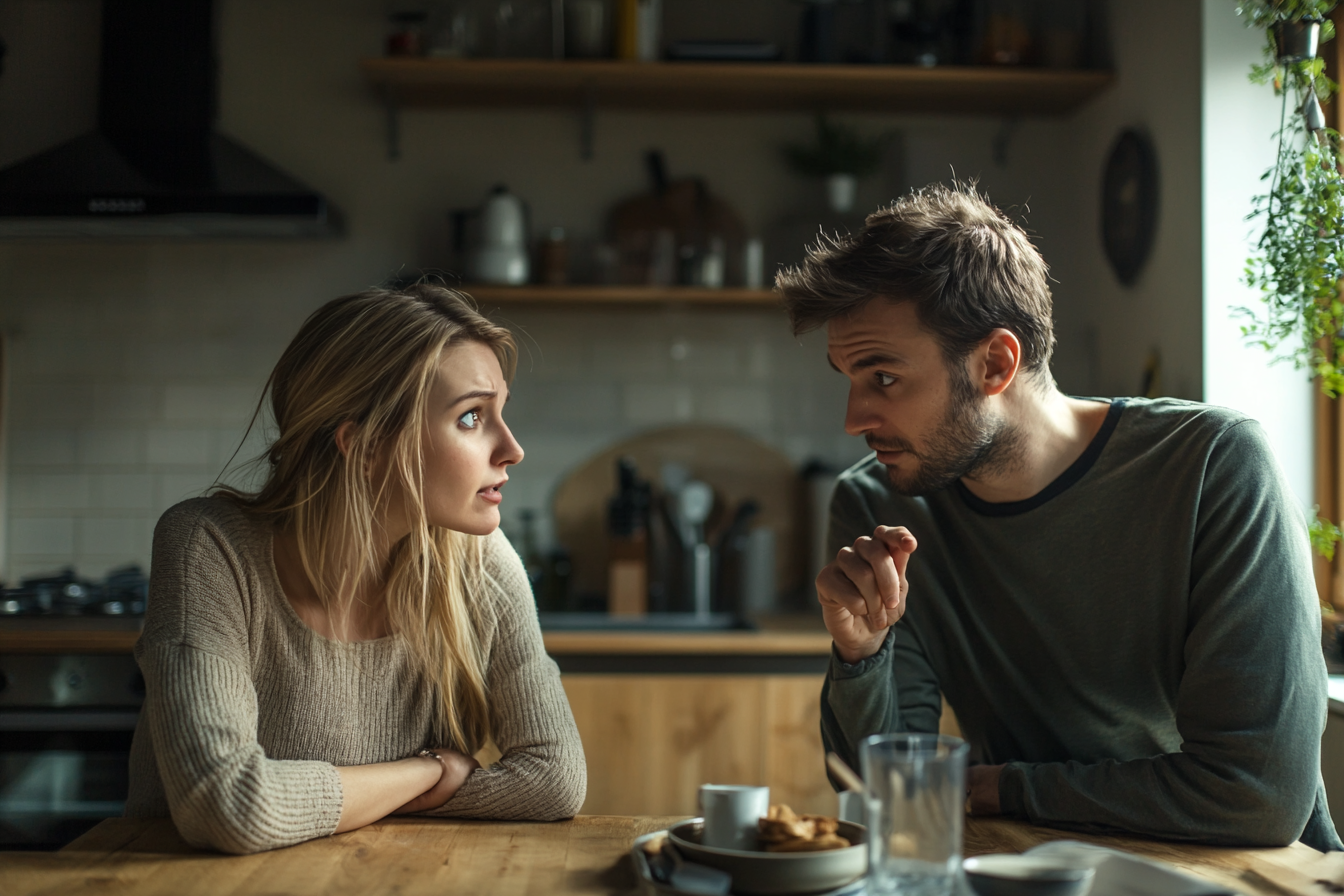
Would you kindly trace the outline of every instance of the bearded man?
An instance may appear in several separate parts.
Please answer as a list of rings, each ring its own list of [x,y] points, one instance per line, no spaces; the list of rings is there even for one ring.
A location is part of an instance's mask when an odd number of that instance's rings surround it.
[[[827,326],[829,363],[851,381],[844,428],[875,451],[841,476],[832,499],[829,539],[836,558],[815,581],[834,651],[822,694],[822,732],[826,746],[854,765],[859,741],[876,732],[937,732],[944,696],[973,750],[968,777],[969,812],[1018,816],[1042,825],[1232,845],[1284,845],[1299,839],[1318,849],[1344,849],[1331,820],[1320,773],[1320,745],[1328,701],[1307,527],[1257,422],[1232,410],[1172,399],[1089,399],[1061,394],[1048,369],[1054,342],[1046,265],[1025,234],[972,188],[931,186],[869,216],[860,233],[822,242],[776,280],[796,333]]]

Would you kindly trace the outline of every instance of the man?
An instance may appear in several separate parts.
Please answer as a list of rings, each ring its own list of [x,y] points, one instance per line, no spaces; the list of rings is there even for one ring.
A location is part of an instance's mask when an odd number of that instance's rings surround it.
[[[971,188],[930,186],[870,216],[860,233],[821,243],[777,280],[796,333],[827,326],[829,363],[850,380],[845,431],[864,436],[874,453],[841,476],[831,506],[830,539],[836,558],[817,578],[817,591],[835,648],[821,698],[824,743],[854,765],[860,740],[879,732],[937,732],[944,694],[972,747],[967,802],[972,813],[1015,815],[1043,825],[1226,844],[1281,845],[1300,839],[1319,849],[1342,849],[1326,804],[1318,757],[1328,698],[1306,524],[1256,422],[1231,410],[1169,399],[1084,400],[1059,393],[1048,366],[1054,342],[1046,265],[1022,232]]]

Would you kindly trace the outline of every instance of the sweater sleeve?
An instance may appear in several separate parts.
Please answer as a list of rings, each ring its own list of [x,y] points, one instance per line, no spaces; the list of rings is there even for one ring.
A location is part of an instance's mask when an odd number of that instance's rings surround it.
[[[494,740],[502,755],[494,765],[474,771],[447,804],[422,814],[449,817],[549,821],[576,816],[586,797],[586,764],[581,740],[555,662],[546,654],[532,594],[521,560],[502,533],[497,531],[486,542],[485,567],[497,618],[488,658],[487,697],[491,704]]]
[[[1177,692],[1176,721],[1182,740],[1180,751],[1131,761],[1008,763],[999,782],[1003,811],[1053,826],[1090,829],[1121,829],[1151,836],[1235,845],[1285,845],[1307,834],[1317,848],[1340,848],[1328,817],[1317,819],[1321,739],[1326,713],[1326,676],[1318,639],[1319,622],[1306,526],[1258,425],[1246,420],[1224,429],[1209,450],[1195,523],[1184,672]]]
[[[937,677],[928,663],[919,641],[909,625],[899,622],[891,628],[879,652],[854,665],[843,663],[833,647],[829,671],[823,683],[821,703],[821,724],[824,747],[835,752],[853,768],[859,769],[858,744],[867,736],[883,733],[914,732],[938,733],[941,710],[941,697]],[[859,537],[872,534],[877,525],[901,525],[903,521],[877,520],[853,484],[842,478],[832,498],[827,540],[830,557]],[[920,600],[913,585],[908,600]],[[919,562],[917,553],[911,560],[912,565]]]
[[[248,659],[247,611],[244,599],[245,573],[240,560],[214,526],[188,503],[167,512],[156,529],[145,631],[136,646],[136,656],[147,685],[142,715],[148,727],[171,815],[182,837],[194,846],[241,854],[278,848],[333,833],[339,820],[343,800],[339,773],[331,763],[269,760],[257,740],[257,701]]]

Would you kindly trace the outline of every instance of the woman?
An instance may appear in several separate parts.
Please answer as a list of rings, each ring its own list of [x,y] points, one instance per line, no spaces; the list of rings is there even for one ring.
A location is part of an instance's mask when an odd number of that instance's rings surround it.
[[[357,828],[390,814],[413,813],[474,818],[553,820],[574,815],[585,797],[586,774],[582,748],[555,666],[544,651],[528,582],[518,557],[498,528],[501,487],[524,454],[501,417],[517,355],[509,331],[493,325],[452,290],[421,284],[401,291],[372,291],[334,300],[309,317],[267,382],[277,435],[267,452],[268,479],[255,495],[219,487],[212,496],[183,502],[165,513],[155,531],[149,610],[135,651],[148,691],[132,748],[128,816],[171,816],[184,839],[197,846],[247,854]],[[489,739],[503,752],[498,763],[484,769],[471,757]]]

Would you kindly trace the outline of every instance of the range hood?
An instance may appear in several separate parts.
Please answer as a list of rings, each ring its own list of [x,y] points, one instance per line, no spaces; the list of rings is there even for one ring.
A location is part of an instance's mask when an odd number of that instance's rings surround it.
[[[215,132],[217,74],[212,0],[103,0],[98,130],[0,170],[0,237],[323,237],[340,233],[339,217],[323,197],[236,142]]]

